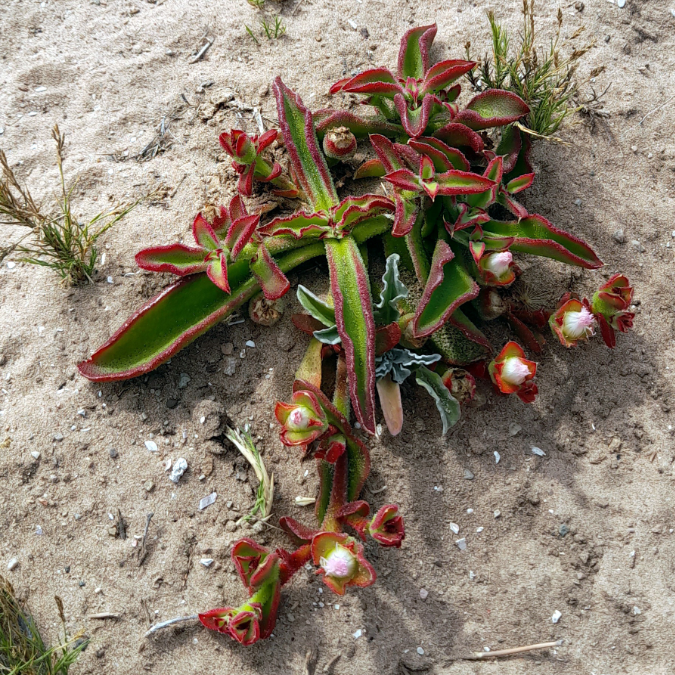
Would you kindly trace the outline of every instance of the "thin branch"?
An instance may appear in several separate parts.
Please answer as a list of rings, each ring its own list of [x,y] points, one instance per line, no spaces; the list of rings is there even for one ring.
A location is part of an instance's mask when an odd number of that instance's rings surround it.
[[[655,112],[656,112],[665,106],[669,103],[674,99],[675,99],[675,95],[673,96],[672,96],[667,100],[663,103],[650,111],[643,117],[639,123],[640,127],[642,125],[645,119]]]
[[[470,656],[462,657],[463,660],[482,660],[488,658],[507,656],[539,649],[543,649],[550,648],[562,645],[563,640],[559,640],[553,642],[537,643],[537,644],[513,648],[488,652],[475,652]]]
[[[165,628],[178,623],[191,621],[198,620],[198,614],[191,615],[182,617],[177,617],[154,625],[145,633],[144,637],[148,637],[158,631]]]

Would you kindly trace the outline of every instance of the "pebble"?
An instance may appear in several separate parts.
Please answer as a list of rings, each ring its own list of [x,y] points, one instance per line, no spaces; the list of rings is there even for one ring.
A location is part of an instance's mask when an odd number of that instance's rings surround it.
[[[32,451],[30,454],[35,460],[39,460],[41,455],[40,452],[36,451]]]
[[[541,457],[546,456],[546,454],[543,450],[538,447],[534,446],[532,446],[531,451],[532,449],[532,453],[536,455]]]
[[[207,568],[208,568],[213,564],[214,560],[215,559],[209,558],[204,558],[200,560],[200,564]]]
[[[97,595],[102,593],[102,589],[101,587],[97,587],[94,589],[94,593],[97,594]]]
[[[156,452],[158,451],[158,447],[156,443],[154,441],[150,440],[146,440],[144,444],[147,449],[151,452]]]
[[[455,541],[456,544],[461,551],[465,550],[467,546],[465,537]]]
[[[214,492],[200,499],[199,506],[199,510],[203,510],[215,502],[218,494]]]
[[[111,276],[107,276],[107,283],[109,284],[113,284],[114,282],[113,277]]]
[[[581,207],[582,203],[582,200],[579,198],[578,198],[574,200],[574,204],[578,207]]]
[[[247,340],[245,344],[245,346],[251,348],[255,348],[255,342],[251,340]]]
[[[500,461],[501,457],[499,452],[495,451],[494,450],[494,454],[496,463],[497,465]]]
[[[631,244],[634,248],[640,252],[644,252],[646,250],[645,249],[641,244],[639,240],[633,240],[632,239]]]
[[[614,239],[616,243],[623,244],[627,241],[626,240],[625,234],[623,229],[618,229],[620,230],[615,231],[613,235],[613,239]]]
[[[186,388],[189,383],[191,379],[189,375],[185,373],[181,373],[179,377],[179,379],[178,388],[181,389]]]
[[[359,629],[353,633],[354,640],[355,639],[357,639],[361,637],[363,633],[361,629]]]
[[[458,524],[454,523],[451,522],[449,527],[454,534],[458,534],[460,529]]]
[[[511,436],[515,436],[522,430],[522,426],[516,423],[511,423],[509,426],[509,435]]]
[[[16,263],[13,261],[8,261],[6,264],[7,268],[9,269],[13,269],[16,267]]]
[[[176,408],[178,404],[178,400],[177,399],[169,398],[166,402],[166,407],[170,409],[172,409]]]
[[[149,480],[144,483],[144,489],[149,493],[153,490],[155,486],[153,480]]]
[[[561,524],[559,528],[559,534],[561,537],[565,537],[570,531],[570,529],[567,524]]]
[[[175,461],[171,473],[169,477],[172,482],[178,483],[180,479],[188,468],[188,463],[184,458],[180,458]]]
[[[424,655],[425,653],[423,648],[422,647],[418,647],[416,650],[419,655]]]
[[[54,435],[53,440],[57,442],[63,441],[64,437],[63,434],[59,433],[58,433]]]
[[[348,18],[348,22],[351,27],[353,30],[357,30],[358,26],[357,25],[353,20],[349,19]]]
[[[110,448],[109,450],[109,454],[110,458],[114,459],[118,457],[118,451],[114,448]]]
[[[625,7],[626,3],[626,0],[617,0],[617,4],[619,8],[621,8]]]
[[[232,376],[235,375],[237,362],[235,358],[231,357],[226,359],[223,369],[223,373],[228,376]]]
[[[484,527],[481,526],[476,529],[476,532],[479,533],[483,532],[484,528]]]
[[[232,355],[234,350],[234,345],[231,343],[225,343],[225,344],[221,346],[221,352],[225,355]]]
[[[426,589],[422,588],[419,592],[419,595],[422,601],[426,600],[429,594],[429,593]]]
[[[43,535],[43,530],[41,526],[37,524],[36,529],[36,535]]]
[[[8,565],[7,567],[9,571],[13,571],[19,564],[19,562],[17,558],[13,558],[9,560]]]
[[[464,478],[468,480],[472,480],[474,479],[474,475],[470,470],[466,469],[464,469]]]
[[[560,611],[556,610],[551,617],[552,623],[557,624],[559,621],[562,615]]]
[[[495,519],[500,517],[501,516],[501,512],[499,510],[495,510],[493,513],[493,515]]]

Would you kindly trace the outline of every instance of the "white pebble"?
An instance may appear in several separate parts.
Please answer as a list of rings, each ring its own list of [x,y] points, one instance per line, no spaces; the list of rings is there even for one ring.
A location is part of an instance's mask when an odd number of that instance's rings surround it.
[[[477,533],[481,533],[484,529],[484,527],[478,527],[476,531]]]
[[[353,633],[354,640],[355,639],[357,639],[361,637],[363,633],[361,629],[359,629]]]
[[[422,647],[418,647],[417,650],[416,650],[419,655],[424,655],[424,649]]]
[[[201,563],[204,567],[208,568],[213,564],[214,560],[210,558],[205,558],[200,560],[200,565]]]
[[[112,275],[107,277],[107,282],[108,284],[112,284],[114,283]]]
[[[534,454],[541,457],[546,456],[546,453],[541,449],[539,447],[533,446],[531,449],[533,454]]]
[[[349,18],[348,22],[352,29],[357,30],[357,23],[350,19]]]
[[[37,87],[36,87],[35,91],[39,93],[47,90],[47,87],[43,86],[39,86]]]
[[[209,506],[215,502],[217,497],[217,493],[213,492],[200,500],[199,505],[199,510],[202,510]]]
[[[617,4],[619,8],[621,8],[625,7],[626,3],[626,0],[617,0]]]
[[[632,611],[634,615],[638,615],[641,614],[641,610],[636,606],[634,606]]]
[[[255,348],[255,342],[251,340],[247,340],[249,341],[246,341],[245,346],[251,348]]]
[[[429,594],[427,590],[423,588],[419,590],[419,595],[422,600],[426,600]]]
[[[551,618],[552,622],[556,625],[558,623],[562,615],[560,611],[556,610],[553,614]]]
[[[10,559],[7,566],[9,571],[13,571],[19,564],[19,562],[17,558],[14,558]]]
[[[102,588],[100,587],[96,587],[94,591],[95,594],[101,594],[102,592]]]
[[[456,544],[461,551],[465,550],[467,546],[465,537],[455,541]]]
[[[501,516],[501,512],[499,510],[495,510],[493,513],[493,515],[495,519],[500,517]]]
[[[455,524],[457,523],[450,523],[450,527],[451,531],[455,534],[458,534],[459,532],[459,525]]]
[[[144,444],[148,451],[152,452],[156,452],[158,451],[158,447],[156,443],[154,441],[150,440],[146,440]]]
[[[500,461],[501,457],[499,452],[495,451],[494,450],[494,454],[496,463],[497,465]]]
[[[32,457],[36,460],[38,460],[39,459],[41,455],[40,452],[36,451],[32,451],[31,454]]]
[[[472,514],[474,511],[474,509],[472,508],[468,508],[467,510],[467,514]]]
[[[180,479],[188,468],[188,462],[183,458],[179,458],[173,465],[171,473],[169,477],[172,482],[178,483]]]

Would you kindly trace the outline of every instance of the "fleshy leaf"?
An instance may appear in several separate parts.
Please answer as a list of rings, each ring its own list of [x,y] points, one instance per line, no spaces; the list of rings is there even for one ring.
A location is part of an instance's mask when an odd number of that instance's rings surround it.
[[[408,297],[408,290],[405,285],[401,282],[399,275],[398,265],[400,258],[397,254],[392,254],[387,258],[385,272],[382,278],[383,285],[380,297],[379,302],[375,303],[373,313],[376,324],[384,325],[398,320],[400,313],[398,307],[398,303],[402,300]]]
[[[375,377],[375,325],[373,317],[368,275],[356,242],[350,236],[340,240],[330,239],[326,240],[326,250],[330,273],[332,294],[334,299],[336,323],[340,334],[347,361],[350,395],[356,417],[366,431],[375,434],[374,401]]]
[[[143,269],[156,272],[167,272],[183,276],[205,271],[207,264],[204,260],[206,254],[205,249],[189,247],[182,244],[172,244],[164,246],[159,246],[145,249],[136,254],[135,259],[138,266]]]
[[[227,258],[224,252],[220,251],[217,255],[214,253],[214,257],[210,262],[207,268],[207,276],[216,286],[226,293],[230,294],[230,285],[228,281],[228,275],[227,271],[228,267],[227,262]]]
[[[376,384],[379,399],[382,410],[389,433],[393,436],[398,435],[402,429],[403,421],[403,410],[400,389],[400,385],[392,380],[390,376],[386,375],[378,380]]]
[[[447,434],[448,429],[456,424],[460,417],[460,404],[450,393],[443,383],[442,377],[423,366],[416,371],[416,380],[419,385],[425,388],[434,399],[441,418],[443,430],[443,435]]]
[[[474,97],[465,108],[455,117],[454,121],[462,123],[476,131],[498,126],[503,126],[518,120],[529,112],[529,106],[519,97],[515,94],[504,90],[489,89]]]
[[[232,292],[229,296],[219,289],[203,274],[188,277],[170,286],[149,301],[127,320],[113,336],[87,360],[78,365],[79,372],[88,379],[95,381],[111,381],[128,379],[151,371],[166,361],[214,325],[221,321],[258,292],[259,286],[251,276],[248,261],[241,260],[229,266],[228,274]],[[305,261],[324,253],[325,249],[321,242],[287,253],[277,261],[282,271],[286,272]]]
[[[532,215],[517,222],[490,221],[482,226],[486,235],[490,233],[503,237],[513,237],[513,242],[510,247],[510,251],[533,254],[551,258],[568,264],[580,266],[589,269],[596,269],[602,266],[602,262],[591,248],[582,240],[556,227],[540,215]]]
[[[422,85],[422,92],[425,93],[437,92],[444,89],[471,70],[475,66],[475,62],[453,59],[440,62],[431,67],[426,73]]]
[[[327,327],[331,327],[336,324],[335,313],[335,309],[323,301],[301,284],[299,284],[296,292],[298,300],[304,309],[314,318]]]
[[[503,169],[505,175],[513,170],[518,159],[522,146],[521,132],[515,125],[509,125],[503,130],[499,144],[495,151],[496,155],[503,156]]]
[[[410,108],[402,94],[395,94],[394,101],[397,110],[400,116],[403,127],[408,135],[412,137],[417,137],[423,134],[428,124],[434,102],[434,95],[425,95],[420,106],[414,109]]]
[[[419,206],[419,200],[415,199],[409,199],[398,193],[395,194],[395,202],[396,206],[394,223],[391,232],[394,237],[404,237],[410,233],[415,223],[420,211]]]
[[[383,177],[385,175],[386,171],[380,159],[373,159],[365,161],[354,173],[354,180]]]
[[[213,229],[206,219],[200,212],[195,218],[193,222],[193,236],[197,245],[209,251],[214,251],[220,247],[220,243]]]
[[[330,230],[327,217],[321,213],[317,213],[309,214],[303,211],[297,211],[291,215],[275,218],[258,229],[259,234],[267,237],[287,235],[300,239],[311,236],[319,237],[327,234]]]
[[[511,194],[515,194],[520,192],[530,187],[533,183],[535,176],[534,172],[529,174],[524,174],[521,176],[513,179],[508,182],[505,187],[507,192]]]
[[[260,219],[260,215],[252,215],[239,218],[233,222],[229,229],[225,240],[225,244],[230,251],[231,260],[235,261],[241,251],[255,231]]]
[[[401,133],[402,129],[401,125],[390,122],[382,115],[358,115],[352,112],[341,110],[323,109],[314,114],[317,135],[321,138],[331,128],[346,127],[358,138],[363,138],[370,134],[381,134],[393,137]]]
[[[391,199],[382,195],[367,194],[365,195],[348,197],[341,201],[331,212],[335,229],[341,232],[348,232],[361,222],[392,211],[396,208]]]
[[[430,25],[418,27],[408,30],[402,38],[398,58],[398,77],[403,78],[411,77],[420,80],[424,77],[429,68],[429,52],[437,31],[436,23]]]
[[[402,348],[394,348],[377,358],[376,375],[378,380],[390,375],[393,381],[399,384],[403,383],[411,373],[419,367],[435,363],[441,359],[441,355],[437,354],[421,354]]]
[[[428,279],[422,297],[415,313],[413,332],[416,337],[423,337],[431,335],[434,331],[438,330],[460,305],[476,297],[479,292],[479,287],[461,265],[454,258],[454,253],[448,244],[440,238],[436,244]]]
[[[282,83],[281,77],[274,79],[273,88],[276,97],[279,122],[289,157],[297,178],[315,210],[326,210],[339,202],[332,178],[324,157],[319,147],[311,113],[304,105],[300,97]]]
[[[452,147],[467,147],[476,154],[482,153],[484,146],[484,142],[480,135],[473,131],[466,125],[455,122],[451,122],[434,132],[433,136],[441,140]]]
[[[402,91],[402,87],[391,72],[386,68],[380,67],[365,71],[351,78],[346,81],[342,80],[334,84],[329,91],[330,94],[335,94],[341,91],[353,93],[370,94],[377,94],[383,96],[392,96],[398,92]]]
[[[464,171],[470,171],[471,167],[468,161],[461,151],[448,145],[439,139],[431,137],[424,137],[416,139],[411,139],[408,144],[417,151],[430,157],[433,161],[437,171],[442,172],[452,169],[456,169]]]
[[[256,255],[251,261],[251,270],[262,290],[264,295],[267,300],[277,300],[287,293],[290,287],[290,283],[279,267],[277,263],[268,250],[264,243],[259,245]]]
[[[453,169],[440,174],[436,174],[435,179],[439,187],[439,193],[446,196],[466,195],[477,194],[494,187],[495,184],[489,178],[480,176],[471,172],[455,170]]]
[[[336,324],[332,326],[315,332],[314,331],[313,336],[323,344],[334,345],[341,343],[341,338],[338,332]]]

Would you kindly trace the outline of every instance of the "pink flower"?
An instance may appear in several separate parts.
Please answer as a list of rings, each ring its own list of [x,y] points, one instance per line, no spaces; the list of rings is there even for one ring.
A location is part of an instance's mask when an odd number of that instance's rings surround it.
[[[323,575],[324,583],[338,595],[343,595],[347,587],[351,585],[365,587],[374,583],[377,575],[369,562],[363,557],[363,546],[356,540],[346,534],[331,532],[322,532],[314,536],[311,547],[313,563],[321,568],[316,572]]]
[[[510,251],[497,252],[487,253],[480,258],[478,265],[484,284],[491,286],[506,286],[512,283],[516,277],[516,267],[513,261],[513,256]]]
[[[524,350],[516,343],[512,341],[507,343],[498,356],[490,363],[488,368],[492,381],[501,392],[507,394],[515,394],[525,403],[532,403],[538,391],[536,384],[532,381],[536,373],[537,364],[524,358]]]
[[[557,310],[549,319],[549,324],[552,330],[558,337],[563,345],[567,347],[575,347],[580,340],[586,340],[593,335],[596,322],[587,300],[580,301],[574,298],[570,298],[568,293],[563,298]]]

